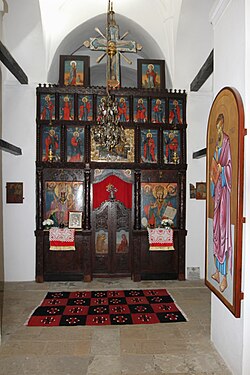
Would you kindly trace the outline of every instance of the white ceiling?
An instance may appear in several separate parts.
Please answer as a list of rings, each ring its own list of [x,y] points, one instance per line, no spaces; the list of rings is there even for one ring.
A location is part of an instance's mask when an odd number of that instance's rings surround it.
[[[126,56],[133,62],[130,67],[122,58],[121,63],[121,77],[123,86],[136,86],[137,58],[163,59],[166,63],[166,83],[167,87],[172,87],[172,80],[170,75],[173,56],[174,45],[182,0],[154,0],[154,3],[150,0],[114,0],[115,19],[120,29],[120,37],[127,31],[130,32],[125,39],[130,40],[134,40],[142,45],[144,49],[136,54],[130,54]],[[64,0],[39,0],[45,42],[47,50],[48,76],[48,82],[58,82],[59,55],[65,55],[70,54],[80,46],[83,42],[91,37],[99,36],[95,30],[97,26],[105,35],[108,0],[75,0],[72,2]],[[83,47],[75,54],[86,55],[90,55],[91,75],[91,84],[95,85],[105,80],[105,58],[100,65],[96,65],[96,59],[100,54]]]
[[[90,55],[91,77],[91,84],[94,85],[101,84],[105,85],[105,58],[102,62],[102,64],[96,64],[96,60],[101,54],[101,52],[94,52],[82,45],[84,41],[89,39],[91,37],[97,37],[101,36],[94,30],[97,26],[105,35],[106,23],[106,13],[95,17],[83,23],[71,31],[62,41],[55,52],[48,74],[48,82],[56,82],[58,78],[58,64],[60,55],[69,55],[81,46],[82,46],[76,53],[76,55]],[[142,45],[143,49],[137,53],[127,54],[127,56],[132,62],[132,66],[128,65],[121,57],[121,70],[122,86],[136,86],[137,82],[136,83],[137,58],[164,59],[164,55],[159,46],[152,36],[139,25],[133,21],[124,16],[116,14],[115,17],[116,21],[119,26],[121,37],[126,31],[130,31],[125,40],[133,40]],[[171,81],[168,73],[167,72],[168,79],[167,80],[169,86]]]

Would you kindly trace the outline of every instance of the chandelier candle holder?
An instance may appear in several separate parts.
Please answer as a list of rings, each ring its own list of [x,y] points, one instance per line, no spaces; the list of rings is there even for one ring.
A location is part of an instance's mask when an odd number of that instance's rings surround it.
[[[98,120],[97,125],[92,127],[91,131],[94,139],[96,143],[103,147],[107,149],[110,157],[115,154],[117,154],[117,148],[124,147],[126,140],[125,132],[124,128],[119,121],[118,112],[118,108],[116,99],[113,100],[108,91],[107,96],[102,99],[98,109]]]

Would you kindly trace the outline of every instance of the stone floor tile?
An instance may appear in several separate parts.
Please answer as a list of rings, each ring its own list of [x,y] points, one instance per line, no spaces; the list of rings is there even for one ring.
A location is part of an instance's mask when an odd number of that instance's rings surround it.
[[[125,375],[133,373],[134,375],[143,374],[153,374],[157,373],[156,368],[154,362],[154,356],[152,355],[143,355],[130,354],[126,355],[121,355],[121,360],[122,374]]]
[[[91,360],[87,370],[87,375],[120,375],[121,373],[121,363],[120,356],[108,355],[97,355],[95,356],[94,356],[92,360]]]
[[[108,326],[104,327],[97,327],[97,328],[93,334],[92,338],[91,349],[91,354],[94,355],[120,355],[120,332],[119,327],[115,327],[115,328]]]
[[[181,282],[177,280],[134,282],[128,278],[122,279],[95,279],[92,283],[76,282],[47,282],[40,284],[34,282],[6,283],[3,299],[4,304],[3,313],[3,330],[2,345],[0,349],[0,375],[87,375],[209,375],[232,375],[210,341],[210,292],[204,285],[203,281],[188,281]],[[24,325],[32,311],[38,306],[45,295],[49,291],[107,290],[116,289],[145,289],[148,288],[166,288],[170,293],[180,308],[187,315],[188,321],[183,323],[97,327],[93,326],[65,327],[28,327]]]
[[[86,375],[88,366],[90,361],[90,357],[64,356],[52,356],[48,357],[47,356],[38,359],[38,367],[43,369],[43,375]],[[37,375],[34,371],[32,374],[32,363],[29,367],[28,364],[24,369],[24,375]],[[35,366],[37,367],[37,362]]]
[[[43,343],[35,341],[19,341],[17,342],[11,342],[13,343],[7,342],[8,343],[2,345],[0,351],[0,358],[3,357],[10,357],[14,358],[16,356],[24,355],[31,356],[35,356],[39,355],[44,352],[45,347],[45,343]]]
[[[52,356],[56,355],[65,356],[86,356],[90,354],[91,343],[90,341],[76,340],[74,341],[59,341],[47,342],[44,349],[43,354],[44,355]]]

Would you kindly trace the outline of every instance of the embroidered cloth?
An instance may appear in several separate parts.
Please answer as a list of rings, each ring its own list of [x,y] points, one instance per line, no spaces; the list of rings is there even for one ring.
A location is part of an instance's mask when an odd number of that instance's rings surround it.
[[[52,227],[49,232],[50,250],[58,250],[62,251],[69,250],[75,250],[75,238],[74,240],[75,230],[73,229]]]
[[[173,231],[172,229],[160,228],[155,228],[153,229],[147,228],[148,232],[149,244],[149,250],[153,251],[156,250],[163,250],[165,251],[170,250],[174,250],[173,237]]]

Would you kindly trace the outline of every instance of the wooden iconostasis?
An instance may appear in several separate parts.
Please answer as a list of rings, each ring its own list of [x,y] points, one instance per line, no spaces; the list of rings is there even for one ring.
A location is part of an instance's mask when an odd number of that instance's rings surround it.
[[[37,89],[37,140],[36,185],[37,210],[36,219],[36,280],[84,280],[89,281],[96,276],[131,276],[134,280],[147,279],[185,279],[185,260],[186,160],[186,93],[179,90],[123,88],[111,91],[112,98],[117,101],[119,120],[125,130],[125,141],[110,153],[104,145],[99,142],[95,132],[95,126],[100,120],[98,110],[100,104],[106,97],[105,87],[89,87],[40,85]],[[50,217],[56,226],[68,226],[69,212],[82,212],[82,226],[75,231],[76,248],[74,252],[53,252],[49,250],[48,232],[44,228],[42,222]],[[174,220],[174,234],[175,252],[152,252],[148,251],[147,227],[159,227],[162,219],[166,215]]]

